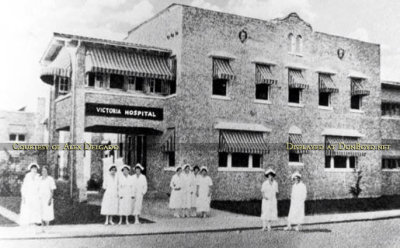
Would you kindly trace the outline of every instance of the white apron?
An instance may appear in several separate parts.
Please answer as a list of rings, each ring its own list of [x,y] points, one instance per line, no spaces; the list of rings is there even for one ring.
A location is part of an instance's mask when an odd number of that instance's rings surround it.
[[[142,210],[143,200],[143,196],[146,194],[147,190],[147,182],[146,178],[142,173],[139,177],[135,174],[131,176],[132,178],[132,183],[133,191],[135,199],[134,200],[133,215],[140,215]]]
[[[172,178],[170,183],[171,191],[170,199],[169,204],[169,208],[173,209],[177,209],[182,208],[182,196],[183,198],[182,191],[182,178],[181,180],[182,174],[179,177],[176,173]],[[177,189],[180,188],[180,190]]]
[[[196,207],[196,198],[197,182],[201,175],[198,174],[198,175],[193,174],[192,180],[193,180],[192,184],[192,188],[193,194],[191,196],[191,207],[194,208]]]
[[[187,209],[192,207],[191,202],[192,204],[193,186],[193,182],[194,182],[193,178],[193,174],[191,173],[186,174],[184,171],[181,175],[182,183],[182,208],[187,208]]]
[[[117,215],[119,214],[118,209],[119,198],[118,197],[118,176],[116,175],[112,176],[108,175],[105,179],[103,183],[103,189],[105,190],[102,201],[101,206],[101,215]]]
[[[291,197],[290,208],[288,218],[288,222],[292,224],[301,224],[304,222],[305,212],[305,202],[307,194],[306,185],[302,182],[298,183],[295,183],[292,188]]]
[[[279,191],[278,190],[278,185],[276,181],[274,180],[271,185],[270,180],[266,180],[262,185],[262,186],[261,190],[263,197],[264,195],[269,199],[267,200],[263,198],[262,201],[262,206],[261,219],[266,221],[277,220],[278,216],[277,205],[277,200],[276,195]]]
[[[118,179],[119,185],[118,183],[119,201],[119,207],[118,214],[121,216],[127,216],[131,214],[132,213],[133,203],[133,198],[132,200],[133,195],[132,180],[129,175],[126,177],[122,174]]]
[[[41,219],[44,221],[50,221],[54,220],[54,204],[52,199],[50,206],[48,203],[51,196],[51,192],[55,190],[56,188],[55,182],[53,178],[51,176],[47,176],[46,179],[40,178],[39,183],[39,195],[40,201]]]
[[[41,223],[40,201],[39,194],[39,184],[40,176],[37,174],[34,175],[30,172],[26,174],[21,187],[21,196],[26,200],[21,202],[20,219],[19,218],[20,225],[27,225],[37,223]]]
[[[210,210],[211,197],[209,196],[210,188],[213,184],[211,178],[208,176],[202,177],[204,176],[199,176],[199,179],[197,180],[197,184],[199,188],[199,196],[197,197],[196,206],[196,211],[199,212],[209,212]]]

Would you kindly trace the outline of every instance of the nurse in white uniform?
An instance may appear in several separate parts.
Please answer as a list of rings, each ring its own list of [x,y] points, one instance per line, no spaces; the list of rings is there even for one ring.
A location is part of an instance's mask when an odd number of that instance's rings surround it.
[[[292,179],[294,182],[291,193],[291,199],[289,213],[288,218],[288,222],[287,226],[284,230],[291,230],[291,225],[294,224],[298,224],[295,228],[296,232],[297,230],[298,232],[301,225],[304,221],[305,215],[305,202],[307,194],[306,186],[305,185],[302,181],[301,179],[301,175],[297,172],[292,175]]]
[[[50,221],[54,220],[54,203],[53,198],[54,190],[56,189],[56,185],[54,180],[53,177],[49,176],[48,174],[48,170],[46,166],[43,166],[41,170],[41,175],[39,185],[39,194],[40,202],[41,218],[43,227],[48,226]]]
[[[170,199],[169,204],[169,208],[174,210],[174,217],[179,218],[180,218],[180,212],[182,208],[182,177],[181,179],[182,168],[183,167],[179,166],[177,167],[176,168],[176,172],[173,176],[170,183],[171,191]]]
[[[262,197],[262,210],[261,214],[262,224],[262,231],[268,230],[269,232],[271,229],[271,221],[275,221],[278,217],[277,206],[277,194],[279,193],[278,189],[278,185],[275,179],[276,174],[273,169],[267,169],[265,172],[265,176],[267,179],[262,185],[261,189]]]
[[[197,196],[196,207],[197,211],[201,217],[205,218],[210,211],[211,195],[211,187],[213,184],[211,178],[207,175],[208,173],[208,169],[204,166],[202,166],[200,170],[201,175],[198,180],[197,182],[197,186],[196,195]]]
[[[133,192],[132,180],[129,174],[130,170],[130,168],[128,165],[124,165],[122,169],[122,175],[118,178],[119,206],[119,210],[118,212],[120,217],[119,224],[120,225],[122,224],[123,216],[125,216],[126,220],[126,224],[129,225],[129,221],[128,217],[132,212],[134,195]]]
[[[132,184],[134,196],[134,201],[133,214],[135,218],[135,224],[140,224],[139,219],[139,215],[141,214],[143,202],[143,198],[147,191],[147,182],[146,177],[141,173],[144,169],[142,165],[138,163],[135,167],[135,174],[131,176],[132,178]]]
[[[108,224],[114,225],[114,223],[112,217],[119,214],[118,209],[119,198],[118,195],[118,183],[117,168],[114,164],[109,167],[109,173],[104,179],[102,187],[104,192],[102,201],[101,206],[101,215],[105,215],[106,216],[105,225],[110,225]]]
[[[182,199],[183,217],[189,217],[189,210],[191,209],[192,197],[194,193],[193,182],[194,184],[193,176],[190,170],[190,166],[189,164],[185,164],[183,168],[183,173],[181,174],[182,182]]]
[[[197,182],[200,177],[200,170],[199,166],[195,165],[193,168],[192,181],[193,179],[192,185],[193,189],[193,193],[191,196],[191,215],[192,217],[196,217],[196,198]]]
[[[21,206],[19,224],[22,225],[28,225],[37,224],[41,223],[40,200],[39,195],[39,189],[40,177],[38,173],[39,165],[35,163],[31,163],[28,167],[29,172],[25,176],[21,188]]]

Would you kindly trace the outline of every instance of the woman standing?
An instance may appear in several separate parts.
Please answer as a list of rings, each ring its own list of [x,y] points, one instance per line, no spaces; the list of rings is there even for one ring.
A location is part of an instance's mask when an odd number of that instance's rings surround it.
[[[264,231],[266,230],[271,231],[271,221],[275,221],[278,217],[277,206],[277,194],[279,193],[278,189],[278,185],[275,179],[276,174],[273,169],[269,169],[265,171],[265,176],[267,179],[262,185],[261,191],[263,199],[262,200],[262,208],[261,217],[263,226],[262,229]]]
[[[39,194],[39,184],[40,180],[38,172],[39,165],[35,163],[31,163],[28,167],[28,172],[25,176],[21,188],[21,205],[19,225],[26,225],[37,224],[41,223],[40,201]]]
[[[109,174],[106,178],[105,176],[102,187],[104,191],[104,193],[101,205],[101,215],[105,215],[106,217],[104,225],[110,225],[108,224],[114,225],[113,218],[112,220],[113,215],[117,215],[119,214],[118,209],[118,178],[116,174],[117,172],[117,168],[114,164],[109,167]]]
[[[183,166],[184,170],[184,171],[181,176],[182,180],[182,199],[183,217],[189,217],[189,211],[191,208],[191,199],[194,192],[193,189],[193,176],[191,173],[189,164],[187,164]]]
[[[118,201],[119,207],[118,212],[120,217],[119,221],[119,225],[123,224],[122,223],[123,216],[125,216],[126,220],[126,224],[129,225],[129,216],[132,212],[133,202],[134,197],[132,184],[132,180],[129,175],[130,169],[129,165],[124,165],[122,169],[122,175],[118,180],[118,185],[119,203]]]
[[[197,183],[196,195],[197,197],[196,205],[197,211],[201,217],[205,218],[210,211],[211,195],[211,187],[213,184],[211,178],[207,175],[208,173],[208,169],[204,166],[202,166],[200,170],[201,175],[198,180]]]
[[[50,176],[48,174],[48,168],[45,166],[43,166],[41,172],[41,176],[39,184],[39,190],[40,206],[41,214],[42,226],[48,226],[50,222],[50,221],[54,220],[54,205],[53,200],[54,190],[56,189],[56,185],[54,179]]]
[[[179,218],[180,218],[180,211],[182,207],[182,180],[181,176],[182,168],[183,167],[180,166],[176,167],[176,172],[172,178],[170,183],[171,191],[169,206],[170,209],[174,209],[174,217]]]
[[[142,165],[138,163],[135,167],[135,173],[132,177],[132,183],[134,198],[135,198],[134,202],[133,215],[135,216],[135,220],[134,224],[140,224],[139,219],[139,215],[141,214],[143,201],[143,196],[146,194],[147,190],[147,182],[146,177],[141,173],[144,169]]]
[[[193,190],[192,188],[193,193],[191,196],[191,215],[192,217],[196,217],[196,200],[197,182],[200,176],[199,174],[200,170],[199,166],[195,165],[193,168],[192,180],[192,184]]]
[[[298,232],[301,225],[304,221],[305,213],[305,202],[307,194],[306,186],[305,185],[301,180],[301,175],[297,172],[295,172],[292,176],[292,181],[293,179],[294,183],[292,187],[291,196],[290,208],[288,218],[288,222],[287,226],[284,230],[290,230],[292,224],[298,224],[295,228],[296,232],[297,230]]]

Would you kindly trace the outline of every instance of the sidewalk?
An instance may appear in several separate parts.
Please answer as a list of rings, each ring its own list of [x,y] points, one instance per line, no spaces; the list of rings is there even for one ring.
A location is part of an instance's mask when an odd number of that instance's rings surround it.
[[[242,230],[261,229],[261,222],[259,217],[240,215],[212,209],[212,213],[213,217],[204,219],[195,218],[175,219],[157,219],[156,223],[137,225],[106,226],[99,224],[71,225],[62,225],[50,226],[48,230],[44,233],[37,233],[42,229],[30,227],[0,227],[0,240],[25,239],[40,239],[63,238],[103,237],[120,236],[147,235],[157,235],[183,233],[204,232],[231,231]],[[356,213],[319,215],[307,216],[305,225],[322,224],[356,221],[363,221],[392,218],[400,218],[400,210],[391,210],[389,211],[383,211]],[[280,218],[272,228],[283,227],[286,223],[286,218]],[[155,220],[147,216],[142,217]]]

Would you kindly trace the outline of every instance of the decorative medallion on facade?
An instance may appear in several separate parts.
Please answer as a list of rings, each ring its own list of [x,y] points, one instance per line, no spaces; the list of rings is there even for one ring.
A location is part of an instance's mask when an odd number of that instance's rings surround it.
[[[337,51],[337,56],[338,54],[339,59],[343,59],[343,58],[345,55],[345,50],[341,48],[340,47]]]
[[[247,31],[244,29],[243,29],[239,32],[238,36],[240,41],[243,43],[247,40],[248,36]]]

